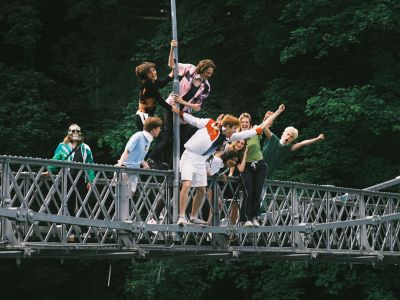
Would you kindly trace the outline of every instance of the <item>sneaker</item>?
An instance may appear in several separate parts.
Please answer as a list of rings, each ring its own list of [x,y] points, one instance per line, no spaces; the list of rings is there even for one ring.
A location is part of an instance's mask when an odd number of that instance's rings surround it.
[[[245,227],[253,227],[253,223],[252,222],[248,220],[249,221],[247,221],[242,225]]]
[[[160,164],[160,168],[161,166],[162,170],[170,170],[170,167],[168,163],[164,162],[163,162],[161,163]]]
[[[76,238],[75,234],[70,234],[68,237],[67,242],[69,243],[73,243],[77,241],[77,236]]]
[[[254,227],[260,227],[260,224],[257,219],[253,219],[253,223],[252,221]]]
[[[153,218],[152,218],[148,220],[147,223],[148,224],[152,225],[156,225],[158,224],[156,220]],[[153,234],[157,235],[158,233],[158,231],[152,231]]]
[[[151,159],[149,159],[145,162],[149,165],[150,169],[157,169],[158,163],[155,161]]]
[[[208,224],[207,222],[202,220],[197,217],[190,217],[190,219],[189,223],[195,225],[202,225],[207,226]]]
[[[148,223],[146,224],[155,225],[157,224],[157,221],[153,218],[152,218],[146,222]]]
[[[188,222],[185,216],[179,216],[177,223],[177,225],[181,225],[181,226],[189,224],[188,223]]]
[[[150,168],[151,169],[164,170],[168,170],[170,169],[167,163],[164,163],[150,159],[149,159],[145,162],[147,162]]]

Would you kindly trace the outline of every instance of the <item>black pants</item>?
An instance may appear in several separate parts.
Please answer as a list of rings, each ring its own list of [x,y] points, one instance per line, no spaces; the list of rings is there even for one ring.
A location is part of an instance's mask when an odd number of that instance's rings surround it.
[[[81,205],[79,198],[79,195],[83,203],[87,193],[87,189],[85,181],[85,176],[86,175],[82,174],[81,175],[77,182],[75,186],[77,190],[73,189],[71,194],[67,202],[67,206],[68,210],[70,216],[75,216]],[[68,191],[72,188],[72,184],[68,179],[68,183],[67,185]],[[76,172],[71,172],[72,177],[74,180],[76,176]]]
[[[142,131],[143,129],[143,123],[141,118],[137,113],[135,116],[135,123],[137,127],[138,131]]]
[[[242,205],[240,211],[240,221],[243,222],[254,219],[257,215],[259,208],[261,200],[261,195],[264,183],[267,173],[267,166],[263,160],[259,160],[261,161],[251,163],[247,163],[244,172],[240,176],[242,181],[244,192],[244,197]]]
[[[172,125],[173,117],[172,112],[168,111],[164,111],[164,119],[163,126],[160,133],[158,137],[158,143],[154,147],[150,153],[149,158],[155,161],[171,163],[171,145],[170,141],[172,137],[173,123]]]

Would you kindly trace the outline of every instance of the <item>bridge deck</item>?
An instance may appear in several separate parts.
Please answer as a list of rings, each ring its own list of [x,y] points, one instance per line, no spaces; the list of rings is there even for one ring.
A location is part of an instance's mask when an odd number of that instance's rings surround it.
[[[96,165],[7,156],[0,156],[1,183],[0,232],[0,257],[24,258],[29,257],[78,258],[179,257],[205,257],[235,259],[251,259],[255,257],[264,259],[296,261],[318,259],[361,263],[374,261],[392,263],[400,263],[400,231],[400,194],[379,192],[379,186],[363,190],[289,182],[266,181],[260,212],[260,228],[235,226],[232,220],[242,197],[235,178],[223,183],[216,178],[210,178],[209,186],[213,191],[210,199],[206,195],[204,204],[210,203],[211,226],[178,226],[173,224],[171,212],[172,202],[171,189],[172,173],[165,171],[127,169],[104,165]],[[89,170],[94,170],[96,175],[91,190],[85,191],[79,188],[79,180],[85,177]],[[130,198],[124,173],[137,175],[139,179],[136,193]],[[164,201],[165,207],[160,219],[156,217],[155,208],[158,201]],[[68,201],[77,201],[77,211],[71,216],[68,211]],[[56,173],[48,172],[48,165],[60,168]],[[208,218],[208,209],[204,209],[203,218]],[[147,223],[152,218],[156,220],[156,224]],[[191,190],[189,202],[195,191]],[[388,187],[388,181],[383,186]]]

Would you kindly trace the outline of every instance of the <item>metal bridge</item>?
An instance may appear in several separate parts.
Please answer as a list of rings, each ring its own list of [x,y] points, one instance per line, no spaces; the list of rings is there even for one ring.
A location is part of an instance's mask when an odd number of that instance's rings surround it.
[[[143,170],[116,167],[107,165],[87,164],[8,156],[0,156],[1,183],[0,206],[0,258],[8,258],[100,258],[187,257],[208,257],[232,259],[252,259],[256,257],[261,259],[295,261],[317,259],[354,263],[379,262],[400,263],[400,194],[378,191],[400,183],[400,177],[363,190],[291,182],[267,181],[264,189],[261,212],[261,227],[243,227],[232,224],[230,220],[236,206],[242,200],[235,178],[224,182],[212,177],[208,185],[213,189],[211,201],[212,226],[179,226],[172,223],[172,171]],[[129,197],[124,173],[135,174],[139,177],[137,190],[133,197]],[[77,185],[80,179],[88,175],[88,170],[94,170],[96,175],[90,190],[80,191]],[[155,207],[158,201],[165,201],[165,207],[159,219],[155,217]],[[77,201],[77,212],[71,216],[67,208],[68,201]],[[48,166],[55,166],[60,170],[53,173],[48,170]],[[147,224],[151,218],[155,218],[158,224]],[[75,240],[69,240],[73,233]],[[190,192],[191,201],[194,191]]]

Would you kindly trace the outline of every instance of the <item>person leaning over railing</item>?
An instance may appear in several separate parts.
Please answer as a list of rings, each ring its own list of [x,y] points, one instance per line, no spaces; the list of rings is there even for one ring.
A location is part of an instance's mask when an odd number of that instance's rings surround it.
[[[223,149],[218,151],[206,161],[206,166],[207,176],[222,176],[225,185],[227,181],[227,174],[231,168],[235,168],[240,158],[239,152],[235,150],[229,150],[225,151]],[[210,207],[208,214],[208,222],[207,220],[208,225],[212,225],[212,221],[213,213],[212,215],[213,201],[213,192],[217,193],[219,191],[213,191],[212,187],[209,187],[207,191],[208,198]],[[225,195],[218,195],[218,207],[220,211],[222,204],[222,197]],[[220,182],[217,183],[220,184]]]
[[[80,127],[76,124],[71,124],[68,129],[68,133],[63,142],[59,144],[54,153],[53,160],[68,161],[86,163],[93,163],[93,155],[89,146],[83,142],[83,136]],[[82,199],[87,190],[89,190],[96,175],[92,169],[87,171],[88,176],[81,175],[76,183],[76,187]],[[68,210],[71,216],[76,214],[77,207],[77,199],[72,199],[72,195],[68,204]],[[78,175],[79,169],[71,168],[70,171],[73,179]],[[58,171],[60,167],[48,166],[48,170],[53,173]],[[49,175],[45,171],[44,175]]]
[[[197,217],[207,185],[206,163],[206,159],[216,151],[219,147],[224,146],[226,142],[239,140],[248,138],[262,133],[268,121],[262,123],[259,127],[243,132],[235,132],[240,124],[238,119],[230,115],[225,115],[219,123],[209,118],[197,118],[187,113],[179,112],[181,118],[189,124],[198,128],[195,134],[184,144],[185,150],[182,155],[180,162],[181,181],[182,185],[180,195],[180,201],[178,225],[186,225],[190,222],[192,224],[207,225],[207,223]],[[191,187],[195,187],[196,191],[193,201],[189,222],[186,218],[186,210],[188,203],[188,194]],[[178,113],[178,111],[173,112]]]
[[[240,174],[244,171],[246,164],[247,152],[248,152],[246,140],[239,140],[231,144],[227,145],[226,150],[234,150],[238,151],[239,155],[239,161],[235,167],[230,168],[228,176],[231,177],[235,177],[240,178]],[[231,224],[237,225],[239,218],[239,207],[237,199],[239,192],[243,190],[242,185],[240,181],[235,181],[237,182],[232,183],[232,191],[227,190],[227,197],[233,198],[232,199],[230,218]]]
[[[323,141],[325,138],[324,134],[319,134],[317,137],[292,144],[298,137],[298,130],[291,126],[286,128],[282,134],[280,139],[273,133],[271,132],[269,128],[265,128],[264,132],[267,138],[262,148],[262,152],[263,158],[268,167],[267,179],[270,179],[276,170],[279,164],[292,152],[299,150],[305,146],[313,144],[320,141]],[[269,114],[270,115],[274,113],[268,111],[264,119],[267,119]]]

